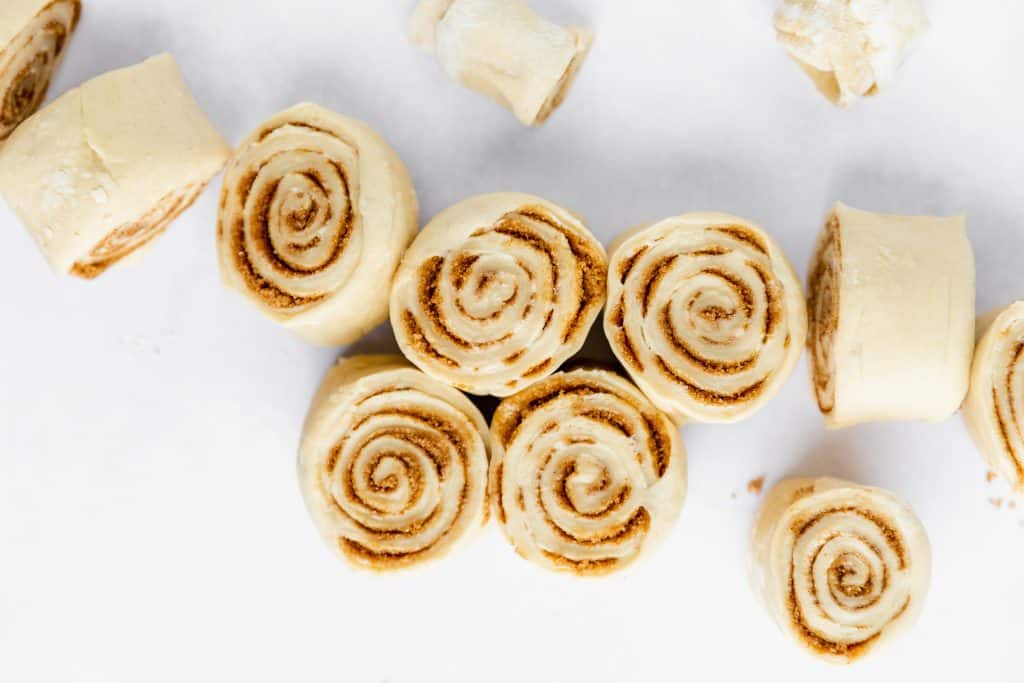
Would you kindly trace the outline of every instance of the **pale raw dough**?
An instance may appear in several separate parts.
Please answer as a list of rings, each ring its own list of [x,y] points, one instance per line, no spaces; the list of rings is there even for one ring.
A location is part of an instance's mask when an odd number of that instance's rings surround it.
[[[82,8],[80,0],[3,0],[0,4],[0,141],[8,137],[15,127],[38,109],[46,95],[54,71],[64,55],[67,44],[76,29]]]
[[[218,227],[218,250],[223,281],[244,295],[264,313],[311,343],[328,346],[351,343],[387,318],[389,286],[400,259],[418,227],[418,203],[408,171],[392,147],[368,125],[312,104],[300,104],[269,119],[241,144],[225,173]]]
[[[166,53],[125,69],[109,72],[65,94],[17,128],[0,151],[0,192],[36,241],[54,271],[92,278],[159,235],[176,216],[189,206],[226,161],[231,150],[194,101],[172,57]]]
[[[821,235],[810,270],[809,333],[810,362],[818,404],[829,426],[835,428],[873,421],[918,419],[936,422],[956,413],[966,393],[974,340],[975,273],[973,255],[962,217],[919,217],[884,215],[859,210],[837,203]]]
[[[974,353],[969,392],[963,407],[963,413],[970,432],[989,467],[1003,477],[1017,492],[1024,493],[1024,301],[1018,301],[985,317],[979,326],[980,337]]]
[[[791,374],[805,344],[807,321],[804,293],[794,270],[776,242],[757,225],[738,217],[717,213],[691,213],[638,228],[621,236],[611,253],[608,283],[608,302],[604,317],[605,333],[616,355],[638,385],[657,406],[680,421],[732,422],[750,416],[772,398]]]
[[[483,416],[464,395],[416,370],[399,356],[357,356],[343,359],[327,373],[313,401],[303,430],[299,460],[299,483],[311,516],[327,544],[353,567],[381,571],[404,569],[439,559],[474,537],[488,519],[486,502],[489,435]]]
[[[751,576],[755,592],[782,631],[809,653],[835,663],[850,663],[911,627],[920,615],[930,582],[931,549],[924,527],[906,503],[887,491],[830,478],[786,480],[772,489],[767,495],[753,528]]]
[[[542,19],[521,0],[424,0],[416,7],[411,26],[411,40],[422,48],[433,51],[448,75],[465,86],[488,96],[513,112],[524,125],[542,124],[562,102],[592,44],[592,34],[576,27],[564,28]]]
[[[889,85],[917,39],[928,27],[926,15],[918,0],[784,0],[774,19],[779,39],[792,58],[802,67],[822,93],[832,102],[847,107],[861,97],[875,94]]]
[[[391,291],[391,320],[401,351],[425,372],[470,393],[506,396],[550,374],[580,349],[605,300],[606,251],[574,214],[544,199],[525,194],[505,193],[472,197],[441,212],[419,234],[402,260]]]
[[[491,424],[493,450],[490,479],[490,502],[505,535],[521,556],[547,569],[583,576],[599,576],[623,569],[641,557],[649,556],[674,526],[681,512],[686,492],[686,455],[679,432],[668,416],[657,410],[630,381],[604,369],[580,369],[556,374],[501,402]]]

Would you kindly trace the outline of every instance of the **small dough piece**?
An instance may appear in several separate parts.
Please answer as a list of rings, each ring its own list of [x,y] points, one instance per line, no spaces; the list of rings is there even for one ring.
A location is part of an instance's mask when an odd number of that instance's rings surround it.
[[[836,479],[787,479],[768,492],[753,529],[751,575],[754,591],[783,632],[806,651],[831,663],[848,664],[913,626],[921,611],[930,583],[931,549],[924,527],[907,504],[889,492]]]
[[[805,297],[798,277],[777,243],[757,225],[738,217],[717,213],[692,213],[637,228],[620,237],[612,251],[604,327],[613,351],[636,383],[658,407],[679,421],[732,422],[749,417],[772,398],[791,374],[805,344],[807,324]]]
[[[491,427],[493,450],[490,473],[490,501],[505,535],[521,556],[547,569],[583,576],[600,576],[622,569],[640,558],[651,554],[674,526],[681,512],[686,492],[686,455],[679,432],[668,416],[658,411],[630,381],[604,369],[579,369],[554,375],[503,401],[496,410]]]
[[[16,127],[38,109],[46,96],[54,71],[64,55],[66,46],[77,26],[82,9],[80,0],[3,0],[0,4],[0,141],[6,139]]]
[[[131,67],[111,71],[65,94],[18,127],[0,150],[0,192],[30,232],[55,272],[91,278],[158,237],[179,214],[189,207],[226,162],[231,150],[194,101],[171,54],[163,54]]]
[[[470,540],[488,519],[486,500],[489,436],[485,419],[464,395],[416,370],[399,356],[357,356],[343,359],[328,372],[311,405],[303,431],[299,460],[299,480],[308,510],[325,541],[352,567],[380,571],[404,569],[438,559]]]
[[[829,427],[838,428],[871,421],[902,420],[940,421],[957,412],[967,391],[974,340],[975,271],[972,249],[966,235],[964,218],[894,216],[860,211],[837,202],[818,241],[809,276],[809,346],[812,377],[818,405]]]
[[[368,125],[306,102],[270,118],[242,143],[225,172],[217,234],[221,273],[225,283],[251,300],[262,312],[312,344],[331,346],[351,343],[387,318],[389,287],[397,265],[418,227],[418,202],[407,169],[390,145]]]
[[[513,112],[523,125],[541,125],[563,101],[590,48],[593,38],[590,32],[574,27],[564,28],[540,18],[521,0],[422,0],[415,10],[411,30],[411,40],[419,46],[434,52],[448,76],[469,88],[486,95]]]
[[[899,67],[910,53],[916,39],[926,31],[928,23],[924,10],[918,0],[784,0],[774,19],[780,41],[791,56],[811,78],[820,91],[833,103],[846,108],[862,96],[870,96],[890,85]]]
[[[974,353],[969,392],[963,407],[963,414],[972,437],[991,469],[998,473],[1018,492],[1024,493],[1024,301],[1018,301],[1003,309],[986,316],[979,327],[980,337]]]
[[[563,208],[538,197],[514,192],[474,196],[439,213],[419,234],[401,262],[391,293],[391,320],[400,349],[416,365],[434,377],[470,393],[509,396],[530,383],[548,376],[580,349],[605,300],[606,256],[604,249],[579,218]]]

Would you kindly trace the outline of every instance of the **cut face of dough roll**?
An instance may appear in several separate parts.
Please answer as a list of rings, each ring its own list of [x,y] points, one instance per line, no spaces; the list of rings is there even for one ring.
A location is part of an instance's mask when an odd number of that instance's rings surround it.
[[[453,206],[437,215],[419,234],[404,257],[391,292],[391,320],[400,349],[415,364],[429,374],[470,393],[507,396],[548,375],[580,349],[603,304],[607,264],[604,249],[576,216],[552,203],[529,194],[506,193],[476,196]]]
[[[653,551],[675,524],[683,505],[686,488],[685,451],[676,427],[667,416],[657,410],[630,382],[611,372],[598,369],[581,369],[554,375],[501,402],[491,424],[493,450],[490,474],[491,503],[505,534],[521,556],[548,569],[584,576],[604,575],[622,568]]]
[[[775,241],[756,225],[737,217],[715,213],[692,213],[633,230],[619,239],[611,254],[604,325],[612,349],[637,384],[659,408],[676,418],[710,422],[731,422],[749,416],[774,396],[793,370],[806,340],[807,316],[803,290],[793,268]]]
[[[225,173],[217,233],[221,273],[226,284],[249,298],[262,312],[311,343],[328,346],[350,343],[387,318],[389,285],[398,263],[418,226],[418,204],[409,174],[394,150],[370,126],[312,104],[301,104],[269,119],[241,144]]]
[[[899,67],[909,54],[916,39],[927,30],[928,24],[923,7],[917,0],[784,0],[774,19],[779,39],[789,54],[811,78],[820,91],[835,104],[846,107],[861,97],[873,95],[890,84]]]
[[[449,77],[474,90],[486,95],[513,112],[524,125],[542,124],[564,99],[592,43],[592,34],[576,27],[564,28],[540,18],[521,0],[423,0],[417,7],[412,21],[411,38],[416,45],[434,52]]]
[[[226,285],[246,296],[267,315],[313,344],[329,346],[352,342],[387,319],[388,286],[400,258],[416,231],[420,211],[410,174],[385,139],[367,125],[306,102],[268,120],[243,142],[224,174],[217,234],[221,274]]]
[[[171,56],[164,54],[125,69],[109,72],[65,94],[19,126],[0,150],[0,192],[36,241],[54,271],[92,279],[118,261],[155,239],[183,211],[190,206],[226,161],[231,150],[198,107]]]
[[[769,492],[755,523],[752,540],[752,579],[756,593],[781,629],[808,652],[834,663],[850,663],[912,626],[919,616],[930,583],[931,551],[925,530],[908,505],[889,492],[834,479],[787,479]]]
[[[974,354],[969,391],[963,407],[963,413],[971,434],[990,468],[1001,475],[1017,492],[1024,492],[1024,301],[1019,301],[988,316]]]
[[[414,369],[398,356],[358,356],[344,359],[328,372],[312,403],[303,432],[299,460],[299,478],[305,501],[316,525],[326,542],[354,567],[382,571],[407,568],[440,558],[471,537],[487,520],[486,498],[489,437],[483,416],[464,395]]]
[[[45,98],[54,71],[63,56],[67,44],[77,25],[82,9],[80,0],[4,0],[0,5],[0,142],[8,137],[19,124],[37,110]]]
[[[819,239],[809,276],[809,345],[813,384],[818,404],[829,427],[838,428],[865,422],[892,420],[942,420],[957,411],[967,391],[974,337],[975,274],[973,256],[963,217],[938,218],[884,215],[857,210],[838,203],[834,208]]]

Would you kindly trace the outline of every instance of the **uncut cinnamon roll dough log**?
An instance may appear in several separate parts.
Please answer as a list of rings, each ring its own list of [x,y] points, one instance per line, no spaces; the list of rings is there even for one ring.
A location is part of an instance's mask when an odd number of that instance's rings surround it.
[[[1024,492],[1024,301],[1019,301],[988,315],[979,324],[979,340],[974,353],[969,390],[963,406],[963,414],[972,437],[990,468],[999,474],[1018,492]]]
[[[448,76],[469,88],[486,95],[511,111],[525,125],[541,125],[563,101],[587,54],[593,39],[590,32],[574,27],[564,28],[538,17],[523,0],[423,0],[416,8],[411,25],[411,40],[419,46],[434,52]]]
[[[172,56],[164,54],[130,67],[109,72],[62,96],[18,127],[0,150],[0,193],[25,225],[55,272],[92,278],[157,237],[183,211],[190,206],[226,161],[231,150],[197,105],[184,82]]]
[[[217,231],[218,250],[222,277],[226,285],[247,297],[257,308],[310,343],[327,346],[351,343],[387,318],[389,286],[400,259],[418,227],[418,203],[409,174],[395,151],[369,125],[306,102],[268,119],[241,144],[225,173]]]
[[[966,395],[974,340],[975,275],[973,255],[962,217],[920,217],[885,215],[861,211],[837,202],[820,237],[810,269],[809,300],[809,347],[814,391],[828,427],[838,428],[870,421],[918,419],[937,422],[955,413]]]
[[[685,214],[627,232],[613,245],[608,278],[608,300],[603,325],[614,354],[653,403],[679,421],[733,422],[750,416],[771,399],[790,376],[805,344],[807,321],[804,293],[794,270],[778,244],[757,225],[736,216],[709,212]]]
[[[574,213],[538,197],[513,192],[474,196],[443,211],[429,222],[404,255],[391,291],[390,317],[400,349],[413,363],[432,376],[470,393],[509,396],[528,384],[548,376],[580,349],[604,302],[607,259],[603,247]]]
[[[54,71],[64,55],[66,46],[77,26],[83,8],[79,0],[3,0],[0,4],[0,141],[8,137],[17,125],[37,110],[45,98]]]
[[[313,400],[303,430],[298,467],[301,489],[308,509],[323,539],[352,567],[381,571],[404,569],[438,559],[470,540],[487,520],[486,491],[490,442],[487,425],[479,411],[463,394],[419,372],[399,356],[356,356],[342,359],[327,374]]]
[[[931,578],[931,548],[923,526],[907,504],[889,492],[836,479],[787,479],[768,492],[752,531],[751,575],[754,591],[779,627],[807,652],[833,663],[850,663],[910,628],[921,612]]]
[[[872,96],[891,84],[898,69],[909,54],[916,41],[928,29],[928,22],[923,8],[918,0],[783,0],[774,20],[779,40],[796,63],[807,73],[821,93],[834,104],[843,107],[849,106],[862,96]]]
[[[631,382],[612,372],[597,368],[582,368],[555,374],[502,401],[491,423],[493,451],[490,470],[490,498],[496,517],[507,539],[521,556],[545,568],[587,577],[605,575],[625,568],[639,559],[651,555],[677,522],[686,494],[686,453],[677,428],[667,416],[656,409]]]

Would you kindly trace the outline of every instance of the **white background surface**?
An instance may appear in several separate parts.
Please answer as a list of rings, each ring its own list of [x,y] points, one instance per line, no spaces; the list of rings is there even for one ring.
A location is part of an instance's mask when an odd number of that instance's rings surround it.
[[[989,500],[1006,494],[990,483],[961,423],[873,425],[827,434],[813,405],[803,362],[783,393],[756,417],[736,426],[686,426],[691,491],[678,528],[652,561],[622,576],[585,583],[546,573],[517,558],[493,527],[467,551],[418,574],[379,578],[351,574],[324,548],[303,508],[294,475],[296,443],[307,402],[338,351],[309,348],[219,285],[213,249],[217,183],[136,266],[119,267],[93,283],[54,278],[14,217],[0,207],[1,284],[5,292],[0,366],[0,681],[629,681],[794,680],[1023,680],[1019,654],[1024,643],[1024,510],[997,509]],[[632,224],[697,209],[721,209],[751,218],[776,234],[803,275],[824,212],[836,198],[870,210],[967,214],[977,260],[980,309],[1023,296],[1024,188],[1023,4],[1014,0],[927,1],[933,28],[888,94],[843,113],[830,107],[773,41],[771,0],[533,0],[547,16],[594,28],[596,45],[564,107],[540,130],[523,129],[507,112],[446,80],[437,64],[404,40],[412,0],[90,0],[50,97],[100,73],[166,49],[175,53],[202,106],[233,144],[275,111],[307,99],[371,122],[391,141],[410,167],[426,218],[473,193],[508,189],[538,193],[582,213],[605,242]],[[779,635],[746,584],[747,535],[759,498],[746,492],[747,481],[764,473],[770,482],[792,473],[837,475],[892,489],[910,500],[932,535],[935,574],[923,619],[908,636],[851,669],[835,669],[804,656]],[[390,347],[386,330],[361,349]]]

